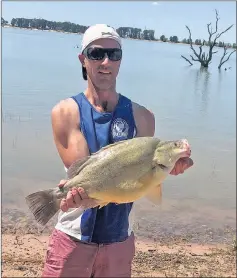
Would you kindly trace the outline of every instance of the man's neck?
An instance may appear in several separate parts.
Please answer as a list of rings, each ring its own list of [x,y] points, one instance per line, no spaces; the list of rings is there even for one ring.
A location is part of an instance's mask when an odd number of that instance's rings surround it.
[[[85,95],[91,104],[100,112],[112,112],[117,104],[119,96],[115,89],[115,87],[111,87],[110,89],[106,90],[101,90],[97,88],[96,88],[92,85],[88,84],[88,87],[85,92]]]

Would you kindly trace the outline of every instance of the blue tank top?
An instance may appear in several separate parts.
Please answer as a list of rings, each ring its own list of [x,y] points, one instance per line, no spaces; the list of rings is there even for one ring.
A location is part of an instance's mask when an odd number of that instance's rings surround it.
[[[115,142],[132,138],[136,136],[136,127],[133,115],[132,104],[131,100],[120,94],[117,106],[113,112],[98,112],[91,104],[83,93],[79,93],[78,95],[72,97],[79,106],[80,116],[80,129],[86,139],[90,153],[96,152],[103,147],[107,145]],[[129,215],[134,203],[122,204],[117,205],[113,203],[111,203],[101,209],[95,208],[87,209],[80,218],[81,238],[82,241],[88,242],[92,242],[100,244],[117,242],[126,240],[128,236],[129,220]]]

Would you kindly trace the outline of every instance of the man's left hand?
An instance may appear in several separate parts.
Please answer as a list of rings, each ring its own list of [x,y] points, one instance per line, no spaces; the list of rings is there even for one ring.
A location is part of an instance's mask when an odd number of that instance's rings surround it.
[[[170,173],[172,175],[178,175],[184,173],[184,171],[191,167],[194,164],[192,159],[188,157],[184,157],[186,158],[181,158],[176,162],[175,166]]]

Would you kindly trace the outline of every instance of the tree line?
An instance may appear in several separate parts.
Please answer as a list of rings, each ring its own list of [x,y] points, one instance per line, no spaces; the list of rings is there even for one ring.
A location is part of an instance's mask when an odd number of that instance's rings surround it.
[[[191,42],[191,41],[188,37],[188,39],[185,38],[182,40],[180,42],[177,36],[171,36],[170,39],[166,38],[165,35],[161,35],[163,36],[160,36],[160,41],[166,42],[181,43],[186,44],[190,44]],[[219,47],[236,48],[236,43],[230,44],[232,43],[226,43],[223,41],[218,41],[220,42],[215,42],[215,46]],[[212,42],[214,41],[209,42],[208,40],[195,39],[194,43],[193,41],[192,43],[198,46],[205,45],[205,46],[209,46],[214,43]]]
[[[50,30],[67,32],[72,33],[81,33],[81,34],[85,33],[85,32],[89,26],[86,26],[73,23],[66,21],[68,22],[51,21],[43,19],[39,19],[35,18],[33,19],[19,18],[12,18],[11,23],[10,25],[14,27],[33,29],[46,30]],[[117,31],[119,35],[123,38],[141,39],[148,40],[156,40],[154,36],[155,32],[154,30],[143,30],[143,32],[140,28],[124,27],[119,27],[119,28],[115,30]],[[9,23],[2,18],[2,26],[7,24]]]
[[[51,21],[40,18],[39,19],[35,18],[31,19],[23,18],[12,18],[10,25],[9,23],[1,17],[1,26],[8,25],[15,27],[31,29],[50,30],[73,33],[79,33],[83,34],[89,26],[86,26],[73,23],[66,21],[68,22]],[[179,43],[190,44],[190,39],[186,39],[180,40],[177,35],[172,36],[168,39],[165,35],[161,35],[158,40],[155,36],[155,30],[146,30],[148,29],[142,30],[141,28],[125,27],[120,27],[115,29],[122,38],[128,38],[141,40],[145,40],[166,42]],[[236,43],[232,44],[220,41],[215,43],[215,45],[221,47],[236,48]],[[199,39],[196,39],[194,42],[195,45],[204,45],[209,46],[211,42]]]

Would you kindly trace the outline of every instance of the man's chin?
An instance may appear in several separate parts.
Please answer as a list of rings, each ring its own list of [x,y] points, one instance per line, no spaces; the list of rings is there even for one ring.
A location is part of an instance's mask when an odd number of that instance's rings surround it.
[[[114,82],[113,82],[106,80],[101,81],[101,80],[98,82],[96,82],[96,87],[101,90],[109,90],[114,86]]]

